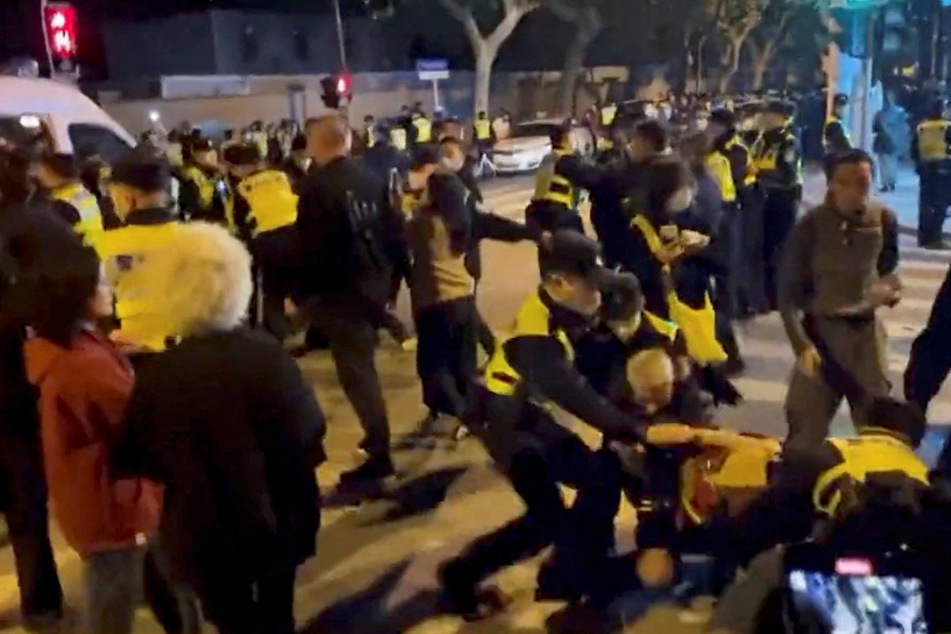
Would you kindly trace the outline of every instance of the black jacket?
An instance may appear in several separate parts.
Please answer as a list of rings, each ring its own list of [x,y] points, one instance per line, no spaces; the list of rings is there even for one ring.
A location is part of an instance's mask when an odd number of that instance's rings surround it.
[[[21,270],[40,258],[71,248],[80,249],[81,243],[71,227],[45,204],[11,204],[0,204],[0,435],[33,436],[37,434],[36,405],[33,389],[26,379],[22,349],[25,333],[26,315],[24,311],[30,297],[26,295],[29,291],[16,283]]]
[[[263,333],[239,329],[190,339],[142,364],[128,408],[124,437],[118,440],[113,459],[117,471],[146,477],[166,487],[159,537],[168,553],[174,576],[194,586],[201,595],[216,576],[227,575],[252,582],[269,571],[288,569],[313,554],[319,522],[319,493],[314,470],[324,459],[322,443],[326,422],[310,388],[294,362],[274,339]]]
[[[304,178],[301,187],[297,223],[303,251],[302,293],[310,297],[317,296],[329,303],[351,304],[355,301],[383,303],[390,301],[394,279],[405,277],[408,271],[408,257],[405,243],[402,215],[392,208],[386,183],[354,159],[340,158],[314,170]]]

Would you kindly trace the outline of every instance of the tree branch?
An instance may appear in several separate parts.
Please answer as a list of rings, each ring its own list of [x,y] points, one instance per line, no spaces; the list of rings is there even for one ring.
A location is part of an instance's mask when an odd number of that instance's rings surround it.
[[[463,25],[466,34],[475,49],[484,42],[485,38],[479,28],[471,9],[465,7],[456,0],[438,0],[452,16]]]

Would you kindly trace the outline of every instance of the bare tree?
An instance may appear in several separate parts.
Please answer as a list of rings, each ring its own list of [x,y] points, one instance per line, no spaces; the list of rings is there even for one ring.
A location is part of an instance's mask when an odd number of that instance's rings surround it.
[[[492,3],[487,0],[437,0],[457,20],[462,24],[472,49],[475,60],[475,70],[474,113],[489,110],[490,81],[492,68],[502,45],[512,34],[522,19],[540,6],[540,0],[501,0],[499,10],[492,12],[497,14],[492,27],[484,33],[476,18],[476,12],[481,9],[492,9]]]
[[[563,21],[574,24],[576,28],[574,37],[567,48],[557,101],[560,115],[573,114],[575,90],[583,69],[586,50],[604,26],[597,3],[590,0],[547,0],[546,6]]]
[[[732,80],[739,68],[743,48],[749,36],[762,20],[764,11],[770,0],[702,0],[703,11],[712,22],[720,44],[718,89],[721,93],[727,91]]]
[[[819,17],[819,2],[815,0],[769,0],[764,12],[762,21],[746,41],[746,49],[748,53],[753,75],[752,80],[753,88],[758,90],[763,87],[765,76],[776,56],[790,41],[790,32],[795,25],[808,17],[812,17],[812,24],[821,28]],[[818,50],[824,40],[825,32],[817,32],[813,39]],[[795,38],[798,44],[805,43],[803,39]]]

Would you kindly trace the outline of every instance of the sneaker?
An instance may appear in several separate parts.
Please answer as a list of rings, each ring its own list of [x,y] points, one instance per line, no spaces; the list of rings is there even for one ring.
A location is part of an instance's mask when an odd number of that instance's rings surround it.
[[[340,485],[345,485],[357,482],[371,480],[381,480],[386,478],[395,474],[395,469],[391,459],[388,455],[384,455],[369,458],[361,465],[349,471],[342,473],[340,477]]]

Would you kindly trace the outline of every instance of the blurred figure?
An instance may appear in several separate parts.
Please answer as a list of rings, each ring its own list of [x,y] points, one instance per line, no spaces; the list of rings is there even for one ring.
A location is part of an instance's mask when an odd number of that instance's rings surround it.
[[[311,160],[307,155],[307,140],[305,135],[301,133],[295,136],[290,145],[290,155],[281,163],[281,168],[287,175],[295,192],[299,193],[300,184],[311,167]]]
[[[32,174],[41,187],[42,191],[51,201],[52,209],[60,215],[88,245],[95,247],[104,230],[102,214],[96,198],[83,184],[80,177],[80,170],[74,155],[62,154],[44,154],[37,159],[32,169]]]
[[[377,134],[375,118],[371,115],[364,116],[364,125],[362,135],[362,144],[367,151],[377,143]]]
[[[912,155],[919,177],[919,205],[918,246],[936,250],[947,250],[948,246],[943,239],[943,227],[951,201],[951,124],[947,117],[947,102],[941,97],[932,103],[924,119],[918,126],[912,146]]]
[[[826,120],[823,130],[823,146],[827,157],[839,153],[847,151],[853,147],[844,122],[844,111],[848,103],[848,97],[843,94],[836,94],[833,99],[832,111]]]
[[[46,631],[55,627],[63,616],[63,596],[49,539],[47,499],[48,495],[41,451],[35,393],[26,376],[23,352],[31,290],[18,283],[20,271],[48,253],[78,249],[81,243],[69,226],[56,214],[44,206],[27,203],[33,191],[29,175],[31,156],[21,151],[0,151],[0,236],[3,242],[0,257],[0,462],[5,498],[4,510],[13,552],[19,590],[20,610],[27,631]]]
[[[232,216],[232,195],[223,170],[219,162],[219,153],[211,141],[203,139],[191,144],[187,166],[183,172],[184,181],[179,194],[179,211],[186,220],[199,220],[218,223],[224,225],[230,224],[229,220]]]
[[[885,95],[883,107],[875,116],[873,122],[873,149],[878,159],[882,192],[895,191],[899,168],[900,157],[908,151],[907,138],[908,116],[904,109],[895,102],[895,94],[889,90]]]
[[[583,224],[577,208],[578,198],[578,191],[564,174],[565,169],[570,170],[571,165],[582,160],[577,154],[574,135],[569,125],[565,124],[552,129],[550,134],[551,138],[552,152],[543,160],[536,176],[535,189],[532,199],[526,211],[526,224],[535,225],[539,230],[553,232],[559,229],[570,229],[583,233]]]
[[[297,566],[314,553],[320,519],[319,494],[314,470],[323,460],[324,418],[311,390],[294,362],[271,336],[241,328],[252,291],[250,255],[224,228],[202,223],[184,226],[176,241],[157,251],[141,269],[142,276],[165,300],[166,317],[180,343],[140,371],[127,409],[125,432],[117,440],[113,465],[124,472],[151,479],[166,488],[158,539],[172,578],[195,590],[206,616],[222,634],[294,634],[293,597]]]

